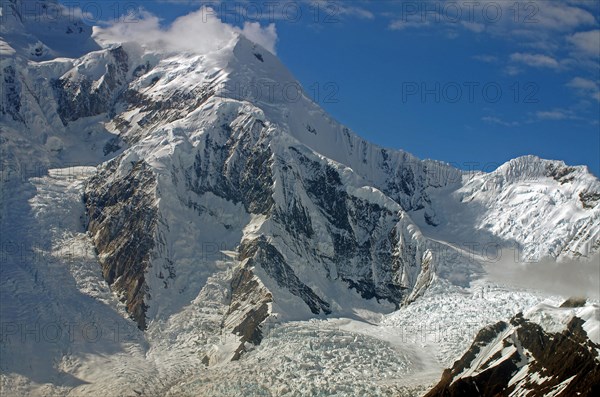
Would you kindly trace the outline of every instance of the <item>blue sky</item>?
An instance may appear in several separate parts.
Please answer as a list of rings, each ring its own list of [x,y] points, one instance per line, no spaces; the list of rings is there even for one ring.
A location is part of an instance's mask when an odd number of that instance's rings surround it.
[[[271,31],[266,40],[315,100],[337,119],[370,141],[387,147],[404,149],[422,158],[432,158],[449,162],[463,168],[481,168],[489,171],[511,158],[526,154],[566,161],[570,165],[586,164],[595,175],[600,175],[600,2],[584,0],[560,1],[345,1],[259,1],[205,2],[181,0],[106,3],[103,16],[140,7],[159,17],[163,27],[204,5],[211,5],[222,21],[235,26],[254,25]]]

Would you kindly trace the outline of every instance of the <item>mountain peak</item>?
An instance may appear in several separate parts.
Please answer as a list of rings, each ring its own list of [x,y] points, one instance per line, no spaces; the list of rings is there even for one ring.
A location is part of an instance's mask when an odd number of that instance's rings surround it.
[[[594,175],[590,173],[587,166],[568,166],[564,161],[543,159],[534,155],[526,155],[508,161],[500,166],[492,174],[497,175],[501,175],[508,180],[539,180],[542,178],[552,178],[562,184],[574,181],[580,181],[585,180],[585,182],[600,187],[600,183]]]
[[[55,0],[34,1],[30,0],[13,0],[0,4],[2,24],[0,24],[0,39],[9,43],[17,55],[29,60],[44,61],[59,57],[74,58],[80,57],[89,52],[100,49],[97,43],[91,38],[92,28],[84,22],[78,13],[73,9],[73,5],[66,6]]]

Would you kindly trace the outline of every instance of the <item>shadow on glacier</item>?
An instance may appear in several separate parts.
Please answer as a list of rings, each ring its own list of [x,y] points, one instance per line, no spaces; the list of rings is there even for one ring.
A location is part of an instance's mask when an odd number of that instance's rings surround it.
[[[131,354],[131,349],[125,349],[126,345],[135,345],[141,352],[147,349],[143,334],[136,328],[133,322],[126,319],[110,305],[80,291],[74,277],[69,270],[68,261],[51,256],[53,242],[44,227],[53,228],[57,224],[43,225],[37,219],[29,201],[38,193],[32,182],[10,181],[3,186],[1,231],[0,242],[2,249],[0,261],[0,315],[1,319],[0,368],[4,374],[12,373],[22,375],[39,384],[51,383],[57,386],[71,387],[88,383],[60,369],[65,360],[90,355],[108,356],[120,353]],[[103,283],[99,264],[96,277]],[[85,232],[82,227],[75,232]]]

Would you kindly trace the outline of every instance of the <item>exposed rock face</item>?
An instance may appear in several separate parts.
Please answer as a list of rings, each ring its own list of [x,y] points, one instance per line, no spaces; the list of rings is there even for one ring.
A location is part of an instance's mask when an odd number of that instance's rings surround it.
[[[117,171],[118,162],[114,161],[89,181],[84,197],[89,217],[87,228],[91,234],[98,252],[98,256],[102,266],[102,274],[107,282],[126,304],[128,312],[142,330],[146,328],[146,307],[145,298],[149,291],[145,282],[145,272],[150,263],[150,255],[155,243],[154,239],[157,220],[157,207],[155,195],[156,179],[146,163],[142,161],[135,162],[123,179],[113,181],[111,173]]]
[[[252,241],[243,244],[240,250],[240,259],[249,258],[246,266],[260,266],[273,279],[277,282],[278,286],[301,298],[309,307],[312,313],[317,314],[323,313],[330,314],[329,304],[317,296],[312,289],[300,281],[295,274],[293,269],[286,263],[285,259],[282,255],[275,247],[268,243],[264,237],[260,237]]]
[[[58,114],[65,125],[72,121],[105,113],[114,114],[113,106],[117,98],[128,83],[127,77],[129,70],[127,52],[121,47],[116,47],[107,52],[104,60],[105,64],[105,71],[98,80],[85,76],[76,76],[69,75],[54,81],[53,85],[58,105]]]
[[[2,96],[0,104],[0,113],[4,115],[10,115],[13,120],[22,122],[24,121],[20,114],[21,104],[21,85],[18,79],[17,80],[15,69],[13,65],[8,65],[3,68],[2,92]]]
[[[571,182],[575,179],[576,168],[572,167],[564,166],[559,166],[552,164],[547,164],[546,169],[547,175],[551,177],[562,184],[566,183]]]
[[[262,339],[261,323],[270,315],[270,304],[272,301],[272,295],[261,283],[259,278],[255,276],[248,262],[246,265],[237,269],[231,283],[231,301],[229,309],[223,322],[222,327],[225,332],[230,332],[239,337],[240,344],[234,353],[232,360],[238,360],[246,350],[245,344],[248,343],[259,345]]]
[[[589,209],[591,209],[595,207],[600,201],[600,192],[592,192],[582,191],[579,195],[580,200],[584,208]]]
[[[209,192],[236,203],[242,202],[248,213],[255,214],[268,214],[273,204],[272,191],[273,178],[271,170],[272,162],[272,153],[268,146],[266,134],[267,130],[264,122],[246,114],[240,114],[234,123],[221,125],[217,134],[207,134],[202,145],[197,149],[192,168],[185,170],[185,178],[187,186],[190,190],[199,195]]]
[[[283,162],[279,175],[284,196],[286,201],[279,204],[274,221],[285,230],[310,244],[311,239],[315,238],[313,223],[326,225],[327,240],[331,241],[332,254],[328,254],[311,251],[296,250],[299,257],[314,257],[313,261],[322,263],[324,269],[334,268],[338,278],[367,299],[384,299],[398,305],[404,296],[399,274],[404,270],[404,265],[418,267],[414,261],[416,252],[404,252],[410,263],[403,263],[393,258],[393,250],[399,243],[399,238],[396,234],[395,227],[400,220],[398,212],[400,208],[386,206],[348,193],[342,181],[338,170],[330,165],[315,161],[291,146],[288,152],[292,155],[278,161]],[[301,198],[296,190],[299,183],[305,192],[307,198]],[[363,266],[367,263],[373,263],[373,266]]]
[[[496,396],[523,395],[541,397],[550,395],[557,396],[595,396],[600,390],[600,369],[599,346],[591,341],[583,328],[584,321],[577,317],[573,317],[563,332],[557,333],[546,332],[542,327],[526,319],[520,313],[508,323],[501,322],[483,329],[478,334],[469,350],[449,369],[445,370],[441,380],[426,396]]]

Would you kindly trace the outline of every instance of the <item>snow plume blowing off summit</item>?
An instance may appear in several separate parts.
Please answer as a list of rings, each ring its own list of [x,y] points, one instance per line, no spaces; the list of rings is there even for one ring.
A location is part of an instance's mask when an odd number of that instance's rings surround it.
[[[577,297],[584,297],[596,300],[600,298],[600,252],[588,258],[579,259],[567,258],[560,261],[550,258],[542,258],[537,261],[530,260],[526,261],[519,260],[514,251],[505,251],[498,261],[487,263],[486,269],[491,280],[519,287],[539,290],[550,294]]]
[[[220,20],[216,12],[212,8],[204,6],[197,10],[178,18],[168,27],[161,26],[161,19],[146,10],[141,9],[138,15],[133,15],[137,23],[128,23],[121,21],[112,23],[107,26],[94,28],[94,38],[98,41],[106,44],[133,41],[152,48],[164,50],[175,53],[183,51],[198,53],[205,53],[219,49],[228,42],[237,34],[242,34],[252,41],[260,45],[275,55],[277,36],[275,24],[272,23],[262,28],[259,22],[244,22],[242,28],[235,27]]]

